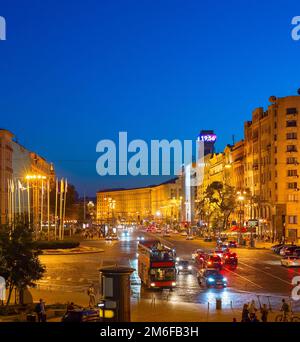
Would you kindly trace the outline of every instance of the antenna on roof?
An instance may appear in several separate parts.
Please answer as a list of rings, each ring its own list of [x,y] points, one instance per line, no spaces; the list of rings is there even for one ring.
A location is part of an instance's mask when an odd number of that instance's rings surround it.
[[[232,142],[234,146],[235,144],[235,135],[233,133],[232,138]]]

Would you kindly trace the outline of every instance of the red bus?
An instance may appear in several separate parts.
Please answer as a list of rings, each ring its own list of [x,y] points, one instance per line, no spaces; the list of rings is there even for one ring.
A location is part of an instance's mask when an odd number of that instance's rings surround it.
[[[158,240],[146,240],[144,241],[140,241],[138,247],[138,273],[142,283],[149,288],[168,288],[173,289],[176,285],[176,275],[175,258],[175,254],[174,250],[164,245]]]

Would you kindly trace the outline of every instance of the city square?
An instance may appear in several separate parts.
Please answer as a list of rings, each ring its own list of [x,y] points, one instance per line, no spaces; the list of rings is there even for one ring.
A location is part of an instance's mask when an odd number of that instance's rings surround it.
[[[8,323],[26,323],[38,328],[49,322],[65,328],[69,322],[79,325],[86,322],[99,323],[98,336],[134,339],[139,333],[145,336],[199,336],[200,323],[268,323],[300,323],[300,170],[298,145],[300,104],[299,59],[300,21],[296,0],[282,6],[264,0],[260,3],[216,1],[216,6],[196,0],[186,3],[181,0],[152,3],[148,1],[108,2],[92,0],[87,2],[44,4],[29,0],[31,11],[21,2],[16,7],[7,1],[0,5],[0,321],[0,331]],[[143,333],[136,328],[145,323],[153,323]],[[263,24],[267,18],[270,26]]]

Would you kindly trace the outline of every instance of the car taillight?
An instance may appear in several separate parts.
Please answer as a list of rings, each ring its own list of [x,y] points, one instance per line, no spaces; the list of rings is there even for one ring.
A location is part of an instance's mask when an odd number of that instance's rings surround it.
[[[213,263],[209,261],[208,264],[211,265]]]

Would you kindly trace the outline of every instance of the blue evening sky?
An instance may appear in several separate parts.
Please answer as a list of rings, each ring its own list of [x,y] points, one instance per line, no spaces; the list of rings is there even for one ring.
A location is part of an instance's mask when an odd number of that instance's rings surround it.
[[[293,41],[291,37],[291,18],[300,14],[299,0],[277,1],[224,0],[212,1],[188,0],[22,0],[0,0],[0,15],[7,19],[7,41],[0,41],[0,127],[11,130],[23,145],[54,162],[58,175],[67,177],[81,191],[93,196],[99,188],[110,187],[133,186],[160,181],[152,178],[116,177],[102,178],[96,174],[96,143],[102,139],[116,139],[119,131],[127,131],[130,139],[194,139],[201,129],[214,129],[218,136],[217,149],[222,150],[227,143],[231,143],[233,133],[237,140],[243,138],[243,122],[251,119],[251,111],[258,106],[267,106],[269,95],[283,96],[295,94],[300,85],[300,41]]]

